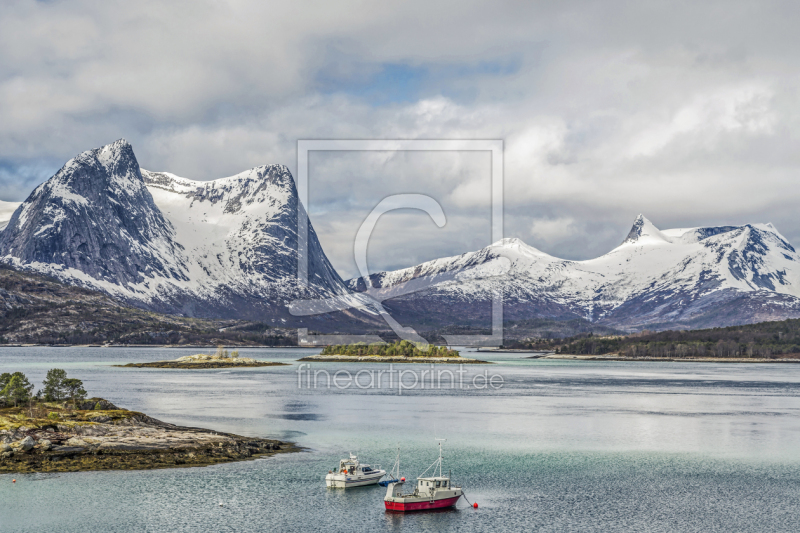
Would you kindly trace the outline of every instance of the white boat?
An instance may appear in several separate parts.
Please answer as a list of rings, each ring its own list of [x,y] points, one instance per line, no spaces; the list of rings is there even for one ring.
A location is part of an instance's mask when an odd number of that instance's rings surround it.
[[[417,480],[416,486],[411,493],[403,494],[404,477],[398,482],[390,483],[384,500],[386,510],[404,512],[447,508],[454,506],[463,494],[462,487],[452,486],[450,476],[444,476],[442,470],[442,457],[441,438],[439,442],[439,457]],[[424,476],[432,467],[433,471],[430,477]]]
[[[349,488],[377,484],[380,479],[387,473],[378,466],[373,467],[369,465],[359,463],[357,456],[349,453],[349,459],[344,459],[340,461],[339,468],[335,471],[330,471],[326,476],[326,486],[334,488]]]

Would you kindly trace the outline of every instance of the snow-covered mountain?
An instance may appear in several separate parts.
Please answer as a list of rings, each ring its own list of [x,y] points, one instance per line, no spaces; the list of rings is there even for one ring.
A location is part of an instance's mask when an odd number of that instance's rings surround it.
[[[206,317],[242,318],[276,322],[290,318],[285,305],[294,298],[322,298],[346,292],[345,285],[326,257],[313,229],[309,223],[309,286],[301,286],[297,280],[297,216],[307,216],[298,199],[293,177],[284,165],[260,166],[228,178],[206,182],[194,181],[166,173],[141,170],[129,143],[123,140],[81,154],[70,161],[17,208],[0,237],[0,259],[19,268],[48,274],[66,282],[101,290],[124,301],[151,310]]]
[[[20,204],[0,202],[0,261],[22,269],[44,273],[73,284],[101,290],[127,303],[156,311],[203,317],[238,318],[312,327],[317,330],[351,332],[385,326],[371,311],[352,309],[316,317],[293,317],[286,306],[294,299],[319,300],[365,289],[364,280],[344,282],[329,262],[309,221],[308,286],[297,282],[298,216],[307,217],[288,169],[281,165],[261,166],[227,178],[206,182],[141,169],[130,145],[122,140],[78,155]],[[505,239],[479,251],[432,261],[407,269],[372,275],[372,287],[383,288],[384,306],[401,324],[427,328],[457,324],[488,325],[492,291],[503,292],[505,319],[554,318],[583,318],[617,327],[691,327],[727,325],[800,316],[800,255],[770,224],[661,230],[639,215],[623,244],[601,257],[586,261],[569,261],[550,256],[515,239]],[[396,296],[421,285],[430,285],[426,290]],[[344,307],[361,299],[347,296]]]
[[[582,318],[618,327],[682,327],[719,326],[795,317],[800,317],[800,255],[771,224],[661,230],[640,214],[623,244],[603,256],[588,261],[569,261],[550,256],[516,239],[505,239],[481,250],[454,257],[439,259],[401,270],[374,274],[371,278],[372,287],[385,288],[423,277],[431,282],[431,289],[383,302],[395,316],[420,324],[435,322],[488,322],[492,290],[503,290],[505,319],[550,318]],[[472,272],[480,274],[460,281],[452,280],[454,272]],[[364,290],[364,279],[348,281],[351,290]]]

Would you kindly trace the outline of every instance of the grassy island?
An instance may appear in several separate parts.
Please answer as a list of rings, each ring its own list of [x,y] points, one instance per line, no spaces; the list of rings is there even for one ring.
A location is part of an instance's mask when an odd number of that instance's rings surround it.
[[[437,346],[430,344],[425,348],[405,340],[401,340],[391,344],[383,343],[375,343],[371,344],[359,343],[347,345],[333,345],[327,346],[317,355],[301,358],[300,362],[369,362],[392,363],[428,363],[451,364],[490,364],[485,361],[461,357],[458,351],[450,349],[445,346]]]
[[[380,343],[367,344],[365,343],[359,343],[347,345],[336,345],[326,346],[322,351],[320,355],[373,356],[384,356],[391,357],[395,356],[412,357],[461,357],[458,351],[449,349],[445,346],[436,346],[430,343],[426,349],[422,350],[415,344],[405,340],[401,340],[392,344]]]

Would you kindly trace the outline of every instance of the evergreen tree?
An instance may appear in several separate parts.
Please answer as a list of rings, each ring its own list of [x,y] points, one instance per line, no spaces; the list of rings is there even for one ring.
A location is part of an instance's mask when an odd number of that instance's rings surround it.
[[[85,399],[87,394],[84,388],[81,380],[73,378],[63,379],[63,386],[66,391],[67,397],[75,404],[79,400]]]
[[[44,386],[43,391],[45,401],[61,401],[67,399],[67,391],[63,382],[67,380],[67,374],[65,370],[55,368],[48,371],[45,379],[43,383]]]
[[[0,393],[0,397],[6,400],[6,402],[13,403],[15,407],[29,400],[34,387],[23,373],[19,372],[14,372],[10,377]],[[5,378],[6,374],[1,377]]]

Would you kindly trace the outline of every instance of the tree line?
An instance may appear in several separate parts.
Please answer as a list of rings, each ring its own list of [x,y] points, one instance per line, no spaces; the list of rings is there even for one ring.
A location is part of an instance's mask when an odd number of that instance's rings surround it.
[[[737,326],[696,330],[673,330],[657,332],[645,331],[625,336],[599,337],[591,333],[563,339],[532,339],[508,345],[509,347],[548,351],[564,354],[587,355],[621,354],[628,357],[679,358],[778,358],[793,355],[800,355],[800,319],[785,320]]]
[[[336,355],[359,356],[369,355],[384,356],[427,357],[459,357],[459,351],[449,349],[445,346],[436,346],[430,343],[427,348],[422,350],[414,343],[404,340],[400,340],[391,344],[381,343],[374,343],[370,344],[362,343],[358,343],[346,345],[333,345],[327,346],[322,350],[321,355]]]
[[[55,368],[48,371],[42,388],[34,394],[33,392],[34,386],[22,372],[6,373],[0,374],[0,405],[5,407],[13,405],[15,407],[35,401],[55,402],[70,401],[73,405],[85,399],[87,394],[80,379],[68,378],[65,370]]]

